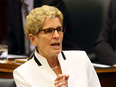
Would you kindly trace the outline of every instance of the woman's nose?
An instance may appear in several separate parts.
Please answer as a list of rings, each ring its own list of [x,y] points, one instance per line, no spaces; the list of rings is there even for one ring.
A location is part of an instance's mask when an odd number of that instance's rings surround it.
[[[59,38],[60,36],[59,32],[56,30],[55,29],[53,36],[54,37],[55,37]]]

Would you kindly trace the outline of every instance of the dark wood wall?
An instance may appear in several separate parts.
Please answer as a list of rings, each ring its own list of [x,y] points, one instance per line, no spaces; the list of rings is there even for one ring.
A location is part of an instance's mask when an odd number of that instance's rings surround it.
[[[0,0],[0,44],[3,39],[6,33],[7,27],[7,23],[6,25],[7,21],[7,15],[6,17],[7,13],[6,15],[7,4],[7,0]]]

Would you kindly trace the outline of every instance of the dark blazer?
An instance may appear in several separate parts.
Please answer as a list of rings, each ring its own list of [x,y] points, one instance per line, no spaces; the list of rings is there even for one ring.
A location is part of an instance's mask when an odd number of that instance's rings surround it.
[[[22,20],[21,9],[21,5],[22,5],[20,1],[21,0],[8,0],[8,5],[7,9],[8,15],[8,26],[7,33],[3,41],[2,40],[2,44],[7,44],[8,46],[8,50],[9,54],[23,54],[25,53],[24,46],[24,34]],[[69,20],[68,15],[65,4],[62,0],[34,0],[34,8],[41,6],[47,4],[45,5],[50,5],[55,6],[63,13],[64,17],[64,26],[68,27],[67,28],[67,29],[64,35],[63,48],[64,49],[70,49],[77,48],[77,45],[75,41],[74,42],[75,38],[74,36],[73,38],[72,29],[70,28],[70,24]]]
[[[96,41],[94,49],[96,56],[98,59],[100,63],[107,64],[111,65],[116,64],[116,51],[115,53],[116,49],[116,0],[111,0],[110,5],[109,3],[109,8],[108,13],[107,20],[103,30],[101,32],[97,41]]]

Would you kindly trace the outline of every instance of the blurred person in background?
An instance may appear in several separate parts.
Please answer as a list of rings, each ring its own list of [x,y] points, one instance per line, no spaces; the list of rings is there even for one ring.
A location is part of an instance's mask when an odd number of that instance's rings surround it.
[[[98,57],[98,62],[104,64],[112,65],[112,66],[116,67],[116,0],[111,0],[109,6],[109,8],[107,18],[105,25],[100,34],[96,42],[94,47],[94,51],[96,55],[97,59]]]

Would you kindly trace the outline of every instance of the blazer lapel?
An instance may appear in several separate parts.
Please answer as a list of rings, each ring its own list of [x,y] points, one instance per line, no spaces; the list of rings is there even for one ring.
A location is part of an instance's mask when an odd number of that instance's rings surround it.
[[[58,56],[58,58],[61,68],[63,74],[67,74],[69,72],[68,69],[69,71],[68,63],[67,59],[64,53],[65,52],[61,52]]]

